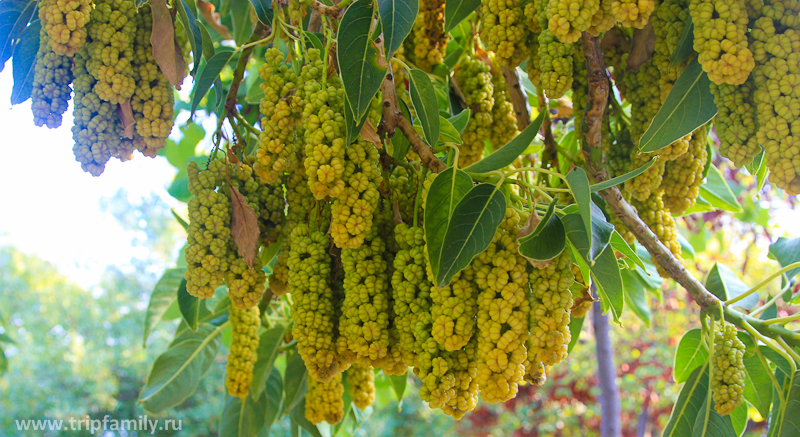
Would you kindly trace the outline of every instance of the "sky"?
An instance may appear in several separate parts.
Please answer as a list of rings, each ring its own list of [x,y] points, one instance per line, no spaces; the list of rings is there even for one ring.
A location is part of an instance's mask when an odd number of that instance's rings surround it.
[[[100,206],[100,199],[110,197],[123,187],[127,191],[130,199],[148,197],[154,192],[172,207],[181,205],[167,193],[166,189],[177,171],[162,157],[148,158],[136,153],[134,159],[124,163],[112,158],[101,177],[94,177],[82,171],[72,152],[72,107],[65,113],[62,125],[58,130],[34,126],[29,101],[12,107],[9,102],[12,86],[12,70],[10,61],[0,75],[0,132],[3,136],[0,168],[0,245],[11,245],[25,253],[38,256],[54,264],[61,272],[79,285],[86,287],[98,284],[104,268],[109,265],[126,265],[144,249],[133,245],[133,233],[125,231],[110,214],[103,212]]]

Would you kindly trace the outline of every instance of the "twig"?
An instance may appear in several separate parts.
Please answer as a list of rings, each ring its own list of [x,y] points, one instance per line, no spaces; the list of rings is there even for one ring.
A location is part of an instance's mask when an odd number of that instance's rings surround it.
[[[507,67],[502,67],[502,71],[506,82],[517,121],[518,130],[523,131],[530,123],[530,114],[527,105],[527,97],[521,88],[518,75],[516,69],[512,70]]]
[[[545,112],[545,116],[542,125],[542,132],[544,139],[543,143],[545,147],[541,157],[541,163],[542,167],[551,168],[558,168],[558,145],[555,140],[552,129],[548,104],[542,89],[538,89],[539,110]]]
[[[397,96],[390,63],[388,67],[389,70],[381,85],[382,99],[383,97],[382,108],[383,119],[378,127],[378,134],[382,136],[385,135],[391,138],[394,134],[396,129],[399,128],[409,141],[416,152],[420,156],[422,163],[434,173],[439,173],[445,169],[446,165],[435,155],[431,146],[425,143],[413,127],[410,121],[404,117],[399,108]]]
[[[247,43],[243,45],[243,49],[233,73],[233,78],[225,102],[225,107],[227,114],[232,115],[237,113],[236,102],[237,104],[238,90],[242,81],[249,58],[257,43],[262,42],[264,35],[267,29],[260,21]]]
[[[353,1],[351,0],[343,0],[336,5],[330,6],[324,4],[317,0],[312,3],[312,9],[319,11],[320,14],[327,16],[331,18],[339,18],[340,13]]]

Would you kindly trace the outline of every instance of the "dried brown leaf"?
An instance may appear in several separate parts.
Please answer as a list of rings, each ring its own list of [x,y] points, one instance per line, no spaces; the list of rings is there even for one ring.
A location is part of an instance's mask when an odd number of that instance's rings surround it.
[[[377,148],[382,148],[382,144],[380,139],[375,128],[368,119],[361,128],[360,135],[363,139],[368,141],[374,144]]]
[[[117,106],[116,112],[122,126],[122,131],[121,136],[124,138],[132,139],[134,134],[135,119],[132,112],[131,99],[129,98]]]
[[[233,39],[227,27],[221,24],[221,17],[219,13],[215,12],[215,6],[212,4],[203,0],[196,0],[197,7],[200,13],[208,24],[225,39],[228,40]]]
[[[248,266],[252,268],[254,262],[256,258],[260,235],[258,224],[257,217],[254,211],[248,204],[244,196],[240,193],[236,187],[230,186],[232,205],[231,234],[237,246],[238,251]]]
[[[633,34],[633,38],[629,55],[627,60],[626,71],[636,71],[650,59],[654,50],[655,44],[655,34],[651,21],[644,28],[635,30]]]
[[[179,46],[176,42],[173,18],[165,0],[153,0],[150,2],[152,14],[152,33],[150,39],[151,44],[153,48],[153,56],[165,77],[169,80],[172,85],[179,88],[183,81],[186,65]]]
[[[393,204],[392,211],[393,209],[393,222],[397,225],[402,224],[403,220],[402,215],[400,210],[399,201],[395,200]]]

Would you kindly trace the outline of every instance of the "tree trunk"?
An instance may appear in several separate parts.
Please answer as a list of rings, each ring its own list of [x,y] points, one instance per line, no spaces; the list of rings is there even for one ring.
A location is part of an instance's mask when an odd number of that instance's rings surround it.
[[[621,411],[619,390],[616,380],[616,369],[613,354],[613,346],[609,334],[609,327],[608,316],[602,314],[601,301],[593,303],[593,322],[596,344],[596,354],[598,365],[598,375],[601,392],[600,399],[602,415],[601,432],[601,437],[621,437],[621,424],[620,415]]]

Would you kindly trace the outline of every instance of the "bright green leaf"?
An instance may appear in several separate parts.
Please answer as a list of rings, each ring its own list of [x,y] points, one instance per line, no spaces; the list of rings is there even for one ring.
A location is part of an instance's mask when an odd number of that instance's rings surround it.
[[[273,16],[272,4],[272,0],[249,0],[255,10],[257,16],[259,20],[263,25],[268,26],[272,26]]]
[[[246,0],[230,0],[230,15],[232,19],[233,29],[232,34],[237,45],[242,45],[247,42],[254,28],[254,23],[251,16],[252,10],[252,4]]]
[[[402,44],[411,31],[418,13],[418,0],[378,0],[378,7],[382,25],[383,26],[384,44],[387,59],[392,57],[394,53]]]
[[[698,413],[693,429],[692,437],[731,437],[736,435],[731,419],[730,415],[722,416],[714,409],[714,400],[707,396]]]
[[[586,317],[576,318],[572,317],[568,326],[571,335],[571,339],[567,349],[570,354],[577,343]]]
[[[592,242],[592,228],[591,193],[588,178],[584,170],[580,167],[576,167],[566,175],[566,181],[578,206],[579,213],[582,220],[588,236],[588,240]]]
[[[742,208],[722,174],[718,168],[712,164],[705,182],[700,188],[700,195],[715,207],[722,210],[734,212],[741,212]]]
[[[675,83],[665,101],[641,139],[639,147],[642,152],[655,152],[686,136],[707,123],[716,115],[717,109],[710,88],[710,80],[695,57]]]
[[[461,136],[468,123],[471,113],[470,108],[465,108],[464,110],[448,119],[448,120]]]
[[[786,398],[786,404],[782,422],[780,426],[780,437],[795,437],[800,435],[800,371],[794,375],[792,384]]]
[[[286,330],[285,325],[278,325],[265,331],[260,335],[257,353],[257,359],[253,369],[253,377],[250,392],[251,398],[258,399],[266,387],[268,379],[272,373],[275,360],[280,350]]]
[[[553,213],[555,202],[552,202],[545,215],[531,234],[518,239],[518,249],[519,253],[530,260],[539,261],[543,261],[552,259],[559,255],[564,249],[566,244],[566,232],[563,224],[558,216]]]
[[[684,61],[688,60],[694,53],[694,26],[690,16],[687,15],[687,20],[685,23],[684,28],[677,46],[670,55],[669,59],[672,66],[676,66]]]
[[[639,278],[641,278],[637,271],[628,269],[621,269],[620,274],[622,278],[625,305],[631,309],[637,317],[645,323],[648,328],[651,326],[651,314],[649,302],[649,295],[644,282]]]
[[[602,300],[604,307],[610,309],[614,320],[618,322],[624,308],[624,297],[623,284],[619,266],[615,256],[613,248],[607,247],[595,260],[595,264],[590,267],[591,274],[596,283],[598,293]]]
[[[395,160],[402,161],[405,157],[410,147],[410,143],[407,137],[399,129],[396,130],[394,135],[391,139],[392,151],[392,156]],[[410,110],[404,100],[399,99],[400,104],[399,107],[405,118],[413,122],[413,118],[411,117]]]
[[[436,282],[441,287],[446,286],[456,274],[469,265],[474,256],[486,249],[491,242],[497,228],[505,217],[506,207],[506,199],[502,192],[493,185],[489,184],[479,184],[470,190],[459,202],[453,210],[442,245],[438,271],[436,275]]]
[[[434,276],[438,274],[441,256],[441,251],[451,214],[459,202],[473,187],[473,182],[466,172],[451,167],[438,174],[432,182],[429,188],[426,200],[426,207],[424,213],[425,238],[427,243],[427,253]]]
[[[620,234],[614,229],[610,241],[611,246],[617,251],[632,261],[643,270],[646,268],[643,262],[636,252],[632,249]]]
[[[697,418],[707,397],[708,392],[709,376],[708,366],[702,366],[695,369],[684,384],[673,407],[669,420],[662,433],[662,437],[686,437],[691,436]]]
[[[310,422],[305,416],[305,402],[306,398],[304,396],[297,405],[297,406],[292,409],[290,413],[290,417],[291,421],[297,424],[301,428],[308,433],[313,437],[323,437],[319,430],[317,426]]]
[[[745,388],[744,393],[745,399],[757,409],[762,417],[768,417],[770,408],[772,402],[773,388],[769,374],[771,370],[764,367],[758,356],[744,357],[745,373]]]
[[[445,33],[449,33],[452,30],[471,14],[481,4],[481,0],[446,0],[445,5],[445,18],[444,27]]]
[[[266,386],[264,393],[268,400],[266,409],[264,413],[265,419],[265,424],[259,435],[261,437],[269,437],[271,427],[280,412],[282,402],[283,388],[283,383],[280,372],[279,370],[273,367],[266,382]]]
[[[736,273],[723,264],[716,263],[709,272],[706,278],[705,285],[707,289],[721,300],[726,301],[742,294],[751,288],[739,278]],[[758,294],[754,293],[735,303],[734,305],[747,309],[751,308],[757,304],[759,300]]]
[[[696,328],[688,331],[684,334],[679,343],[676,350],[674,360],[673,372],[676,383],[680,383],[687,380],[695,369],[705,364],[709,355],[708,349],[702,339],[702,331]]]
[[[354,0],[346,11],[340,23],[338,34],[338,45],[337,56],[343,83],[348,103],[355,119],[361,119],[370,107],[371,101],[377,92],[386,73],[387,69],[380,65],[379,53],[369,36],[374,12],[374,6],[372,0]]]
[[[395,394],[398,403],[401,403],[403,399],[406,390],[408,378],[408,372],[402,375],[386,375],[389,381]]]
[[[139,396],[139,400],[147,412],[158,414],[183,402],[195,391],[200,380],[210,368],[213,363],[219,349],[221,340],[219,335],[223,328],[209,324],[202,324],[196,332],[186,331],[170,345],[168,349],[156,359],[147,378],[146,383]]]
[[[433,86],[429,77],[426,73],[420,70],[411,68],[409,72],[410,86],[410,91],[412,102],[424,134],[425,138],[429,144],[435,145],[439,138],[440,128],[440,118],[438,114],[438,106]]]
[[[284,378],[284,412],[292,411],[305,397],[307,389],[307,384],[308,372],[302,359],[299,353],[295,352],[288,357]]]
[[[144,324],[143,346],[146,346],[146,342],[153,329],[161,320],[167,310],[177,299],[178,289],[184,279],[185,268],[167,269],[155,286],[151,294],[149,303],[145,313]]]
[[[777,260],[782,267],[785,267],[794,263],[800,261],[800,238],[790,239],[781,237],[769,246],[769,252],[770,256]],[[800,272],[800,267],[789,270],[785,275],[791,280]]]
[[[205,47],[204,40],[204,36],[193,11],[186,2],[185,0],[173,3],[177,9],[178,15],[191,46],[193,58],[193,68],[191,72],[192,76],[196,76]]]
[[[265,418],[264,411],[267,409],[268,401],[266,393],[262,393],[255,401],[251,396],[240,398],[228,395],[223,410],[220,420],[218,437],[249,437],[257,435],[265,425]]]
[[[208,91],[210,87],[216,80],[222,70],[233,57],[235,52],[226,50],[215,54],[205,65],[199,75],[199,79],[196,80],[194,88],[192,92],[191,107],[191,112],[193,115],[201,101]]]
[[[639,168],[604,182],[592,185],[591,188],[591,192],[594,193],[618,185],[643,173],[652,166],[657,158],[653,158]]]
[[[206,307],[205,301],[189,294],[186,288],[187,281],[183,278],[178,289],[178,303],[183,319],[192,331],[197,329],[200,319],[210,313]]]
[[[503,168],[514,162],[528,147],[536,136],[544,119],[544,113],[542,113],[527,127],[510,141],[483,159],[469,166],[465,170],[472,173],[485,173]]]

